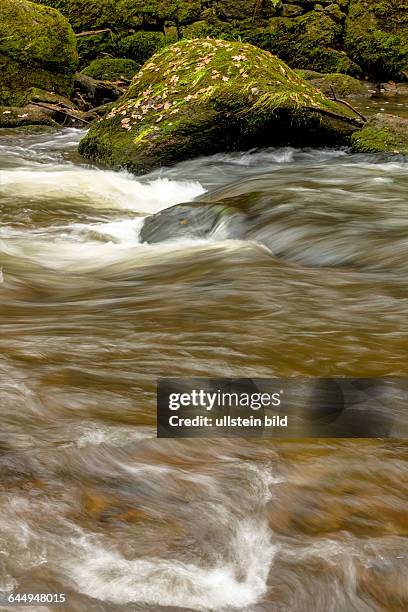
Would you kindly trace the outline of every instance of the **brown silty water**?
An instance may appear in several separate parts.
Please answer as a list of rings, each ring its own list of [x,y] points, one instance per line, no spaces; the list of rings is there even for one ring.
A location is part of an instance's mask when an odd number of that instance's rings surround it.
[[[1,276],[0,394],[1,410],[0,447],[0,590],[67,593],[70,611],[150,610],[341,612],[403,611],[408,608],[406,487],[408,446],[398,439],[352,440],[157,440],[155,432],[155,383],[157,376],[250,377],[293,376],[407,376],[408,249],[407,160],[400,157],[351,155],[348,151],[271,149],[197,159],[142,178],[92,167],[77,158],[75,151],[81,132],[66,130],[33,133],[3,132],[0,145],[0,254]],[[259,208],[261,221],[251,239],[237,239],[228,233],[228,222],[200,240],[189,235],[151,245],[139,242],[144,217],[177,203],[199,199],[230,198]],[[400,427],[407,425],[405,411],[393,415]]]

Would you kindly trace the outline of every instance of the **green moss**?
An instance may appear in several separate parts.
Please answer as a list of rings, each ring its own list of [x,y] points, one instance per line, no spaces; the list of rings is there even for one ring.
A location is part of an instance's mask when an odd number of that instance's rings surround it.
[[[115,108],[92,127],[80,144],[80,154],[115,167],[123,166],[136,171],[142,171],[164,164],[168,164],[193,156],[266,144],[340,142],[353,131],[349,110],[330,101],[320,92],[302,80],[278,58],[251,45],[219,40],[195,40],[182,41],[160,51],[146,63],[135,77],[125,96],[119,100]]]
[[[76,40],[73,32],[66,19],[53,9],[37,5],[25,0],[2,0],[0,6],[0,70],[1,74],[0,103],[11,105],[22,105],[27,98],[27,90],[33,87],[51,90],[63,95],[69,95],[72,89],[74,74],[77,63]]]
[[[142,64],[161,48],[166,45],[166,39],[163,33],[159,32],[141,31],[121,39],[118,45],[118,50],[120,54],[128,58],[130,58]]]
[[[319,75],[310,79],[309,80],[311,84],[321,90],[325,95],[332,96],[334,90],[335,95],[339,98],[356,95],[367,94],[367,89],[364,83],[348,75],[335,73],[333,74]]]
[[[384,152],[408,155],[408,119],[403,118],[387,114],[380,114],[372,116],[364,128],[354,133],[351,140],[354,152],[369,153]]]
[[[77,40],[77,46],[79,58],[79,62],[81,69],[89,64],[92,60],[101,56],[107,56],[105,55],[113,56],[117,54],[117,43],[118,37],[110,32],[101,32],[101,33],[84,37],[79,37]]]
[[[110,27],[117,21],[117,10],[115,5],[119,4],[113,0],[37,0],[37,3],[53,7],[59,10],[69,21],[76,32],[91,30]]]
[[[345,30],[345,46],[348,52],[361,66],[366,73],[373,78],[385,80],[390,79],[400,79],[408,69],[408,14],[407,5],[398,0],[387,0],[387,2],[379,2],[375,0],[351,0]]]
[[[211,38],[231,39],[237,38],[236,34],[236,30],[233,25],[215,19],[210,22],[206,20],[197,21],[183,28],[182,32],[183,38],[187,39],[204,38],[212,37]]]
[[[274,0],[216,0],[214,9],[216,16],[225,20],[243,20],[249,18],[254,19],[265,19],[273,16],[276,12],[277,7],[281,4],[280,1]]]
[[[200,0],[37,0],[37,2],[50,5],[59,10],[67,17],[76,31],[83,31],[109,27],[115,32],[151,25],[163,26],[165,21],[174,20],[179,24],[190,23],[199,18],[202,10],[202,4]]]
[[[31,105],[22,107],[0,106],[0,128],[17,128],[21,126],[42,126],[46,125],[51,126],[56,126],[58,125],[52,118],[50,113],[38,107]]]
[[[339,72],[353,74],[358,74],[359,68],[341,49],[342,26],[324,13],[317,11],[312,11],[293,19],[276,17],[270,20],[270,26],[246,33],[242,38],[277,55],[289,63],[290,67],[310,69],[325,73]]]
[[[304,69],[294,69],[295,73],[301,78],[306,80],[310,80],[318,78],[322,76],[324,76],[320,72],[312,70]]]
[[[123,80],[130,81],[134,75],[140,68],[140,64],[130,59],[123,59],[106,58],[95,60],[82,71],[82,73],[95,79],[114,81]]]

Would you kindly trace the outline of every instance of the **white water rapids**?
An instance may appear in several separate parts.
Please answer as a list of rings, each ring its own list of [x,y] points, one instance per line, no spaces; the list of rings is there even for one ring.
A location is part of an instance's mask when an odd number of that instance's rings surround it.
[[[407,471],[406,445],[396,440],[157,440],[155,436],[155,381],[158,376],[251,377],[292,376],[406,376],[408,242],[407,159],[353,155],[345,150],[266,149],[192,160],[141,178],[88,165],[75,154],[80,131],[3,132],[0,141],[0,591],[66,592],[70,610],[81,612],[145,611],[346,612],[401,611],[408,606],[405,539],[406,509],[402,480]],[[248,237],[235,236],[228,219],[200,239],[190,233],[153,244],[141,243],[143,219],[178,203],[194,202],[234,201],[246,211]],[[395,428],[408,420],[404,411],[394,414]]]

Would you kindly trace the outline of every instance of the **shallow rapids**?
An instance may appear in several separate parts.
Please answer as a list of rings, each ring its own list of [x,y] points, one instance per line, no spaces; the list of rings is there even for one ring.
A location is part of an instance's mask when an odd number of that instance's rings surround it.
[[[406,444],[395,440],[235,441],[155,440],[155,380],[159,376],[250,377],[293,376],[407,376],[408,248],[407,159],[395,157],[351,155],[347,150],[268,149],[196,159],[139,178],[85,164],[76,154],[80,130],[34,130],[32,134],[0,132],[0,591],[66,592],[70,611],[143,611],[349,612],[400,611],[408,607],[405,491],[401,484],[407,473]],[[185,234],[150,245],[140,241],[144,219],[170,206],[192,202],[239,202],[249,229],[243,238],[227,220],[203,237]],[[393,416],[397,424],[408,425],[403,411]]]

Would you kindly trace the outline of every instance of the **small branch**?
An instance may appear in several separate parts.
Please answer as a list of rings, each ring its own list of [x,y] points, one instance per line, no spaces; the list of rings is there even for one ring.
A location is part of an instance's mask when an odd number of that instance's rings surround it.
[[[106,29],[102,29],[87,31],[86,31],[74,34],[77,38],[95,35],[98,34],[108,32],[111,34],[112,34],[112,30],[109,28],[104,28]]]
[[[351,104],[344,100],[336,98],[334,98],[335,101],[344,105],[354,112],[357,115],[365,122],[369,121],[368,120],[367,118],[351,105]]]
[[[30,104],[49,110],[62,113],[63,114],[74,119],[84,123],[88,125],[89,123],[90,122],[66,110],[60,106],[56,105],[48,105],[36,102],[30,102]]]
[[[361,126],[361,122],[356,119],[342,115],[340,115],[331,111],[324,109],[316,107],[303,107],[303,110],[306,110],[326,115],[335,119],[350,123],[359,127]]]
[[[330,89],[332,93],[333,98],[333,101],[335,101],[344,105],[354,112],[356,114],[365,122],[367,122],[367,118],[363,115],[349,103],[347,101],[337,98],[335,91],[332,85],[330,85]]]

